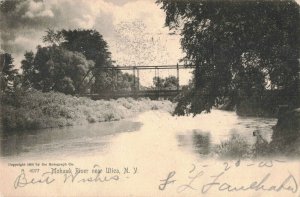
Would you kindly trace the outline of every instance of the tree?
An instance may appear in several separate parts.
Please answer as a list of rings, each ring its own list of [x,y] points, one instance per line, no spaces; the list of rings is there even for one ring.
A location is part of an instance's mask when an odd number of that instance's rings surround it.
[[[166,89],[170,89],[172,90],[177,89],[179,81],[178,83],[178,81],[176,77],[174,76],[169,76],[165,78],[164,88]]]
[[[88,74],[89,69],[93,67],[94,65],[93,61],[86,60],[86,59],[81,53],[68,51],[59,47],[55,46],[43,47],[38,46],[37,51],[35,55],[31,52],[27,52],[25,55],[25,60],[22,61],[23,77],[24,81],[23,82],[24,85],[28,85],[38,90],[42,90],[43,92],[54,91],[62,92],[68,94],[76,94],[84,92],[87,87],[88,89],[88,78],[84,77]]]
[[[247,96],[266,88],[265,81],[268,81],[272,88],[288,90],[291,92],[296,90],[298,68],[299,42],[299,5],[293,0],[281,1],[208,1],[204,0],[200,1],[178,1],[158,0],[157,2],[166,13],[166,24],[171,29],[180,29],[182,37],[181,42],[182,47],[186,55],[183,60],[187,63],[195,64],[196,68],[194,72],[193,86],[191,86],[189,93],[184,97],[177,109],[179,114],[184,114],[185,109],[189,108],[189,112],[196,114],[205,110],[209,111],[213,105],[217,105],[223,102],[225,97],[229,97],[236,102],[240,100],[239,96],[241,92],[245,92]],[[291,95],[291,99],[296,98]]]
[[[64,30],[56,31],[51,29],[47,29],[45,37],[44,35],[43,40],[44,42],[50,44],[50,47],[57,47],[69,51],[80,53],[85,56],[86,59],[94,62],[94,66],[90,67],[85,76],[83,80],[91,81],[89,82],[91,89],[91,91],[97,93],[103,93],[106,91],[125,90],[134,89],[133,76],[128,74],[124,74],[120,71],[116,70],[111,70],[103,69],[103,67],[113,67],[113,62],[111,59],[111,54],[108,49],[108,45],[100,33],[95,30],[84,29],[68,30]],[[28,54],[30,60],[30,55]]]
[[[43,41],[44,43],[48,43],[52,45],[59,46],[61,43],[63,39],[63,36],[61,31],[56,31],[52,29],[49,28],[46,32],[47,33],[44,37],[43,35]]]
[[[66,49],[70,51],[74,51],[82,53],[88,60],[93,60],[95,63],[95,67],[111,66],[112,65],[111,54],[108,50],[108,46],[107,43],[99,32],[95,30],[85,30],[78,29],[74,30],[62,30],[56,33],[62,35],[64,41],[61,42],[61,46]]]
[[[35,70],[34,61],[34,53],[32,52],[26,52],[24,55],[25,59],[21,61],[21,67],[23,71],[23,75],[22,86],[24,87],[28,87],[28,89],[31,85],[32,84],[36,83],[35,75],[37,70]]]
[[[158,77],[154,77],[153,79],[153,83],[155,87],[155,88],[160,89],[174,90],[177,89],[178,83],[178,81],[176,77],[174,76],[169,76],[165,78]]]
[[[120,71],[119,71],[117,83],[117,88],[115,89],[120,90],[126,90],[131,91],[136,89],[137,88],[137,84],[134,84],[134,76],[131,74],[127,73],[123,73]],[[139,81],[139,78],[136,77],[135,81]]]
[[[12,91],[13,87],[17,84],[14,83],[16,78],[17,78],[18,72],[18,70],[13,68],[15,67],[13,64],[13,59],[11,55],[12,54],[5,53],[4,54],[0,54],[1,73],[1,91],[5,92],[6,91]]]
[[[153,83],[155,87],[155,88],[159,89],[163,89],[164,87],[165,79],[164,79],[160,77],[156,77],[158,76],[154,77],[153,78]]]
[[[94,91],[98,92],[103,90],[107,88],[107,82],[113,77],[109,73],[102,69],[100,69],[104,67],[108,67],[112,66],[113,61],[111,59],[111,54],[108,49],[108,45],[99,32],[95,30],[85,29],[66,30],[56,31],[49,29],[43,39],[44,41],[53,45],[61,47],[66,50],[80,53],[84,55],[87,60],[91,60],[95,63],[93,68],[92,66],[88,72],[92,73],[95,79],[92,85]],[[107,77],[107,79],[103,79],[103,75]]]

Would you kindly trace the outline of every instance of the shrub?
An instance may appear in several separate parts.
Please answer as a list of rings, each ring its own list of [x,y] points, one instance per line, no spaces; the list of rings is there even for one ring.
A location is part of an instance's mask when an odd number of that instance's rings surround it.
[[[221,158],[233,158],[231,159],[240,158],[244,158],[249,157],[252,151],[251,145],[243,138],[240,135],[236,134],[232,134],[230,138],[230,139],[221,142],[221,144],[216,147],[216,152],[220,157]]]
[[[37,129],[59,127],[89,123],[108,121],[119,120],[128,117],[130,117],[140,112],[153,109],[159,109],[168,111],[172,111],[172,103],[169,101],[152,101],[148,99],[143,99],[135,100],[131,98],[122,98],[115,100],[105,101],[107,100],[99,100],[95,101],[88,98],[81,97],[79,98],[61,93],[51,92],[43,93],[35,90],[31,90],[17,95],[6,95],[1,99],[2,105],[2,122],[5,132],[9,132],[14,130]]]

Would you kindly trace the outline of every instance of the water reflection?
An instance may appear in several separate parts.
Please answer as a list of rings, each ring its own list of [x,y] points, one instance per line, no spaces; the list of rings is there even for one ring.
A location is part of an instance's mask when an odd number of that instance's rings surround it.
[[[145,156],[147,151],[152,155],[157,154],[158,158],[164,151],[166,155],[170,154],[177,156],[181,154],[190,155],[211,157],[217,146],[228,140],[233,133],[237,133],[241,138],[246,140],[247,144],[254,144],[257,138],[253,136],[253,131],[259,131],[262,137],[269,142],[271,140],[272,128],[276,123],[276,119],[239,117],[233,112],[229,112],[217,110],[213,110],[211,113],[198,115],[194,117],[190,116],[175,117],[166,112],[154,111],[146,112],[137,117],[131,119],[112,122],[96,123],[83,126],[69,127],[57,129],[48,129],[7,136],[1,137],[1,156],[4,157],[16,156],[25,158],[29,157],[48,158],[52,156],[62,158],[66,156],[78,157],[84,155],[92,155],[96,156],[116,155],[116,157],[123,157],[125,149],[131,155],[141,158]],[[122,132],[129,132],[136,131],[138,132],[120,134]]]
[[[177,134],[178,146],[188,151],[192,151],[201,157],[205,156],[214,156],[214,154],[220,155],[226,157],[246,157],[252,150],[252,145],[256,145],[258,139],[263,139],[264,144],[270,142],[273,130],[271,129],[276,123],[276,119],[270,118],[242,117],[238,117],[235,113],[231,112],[218,111],[216,110],[209,114],[205,114],[195,117],[193,121],[197,121],[199,125],[197,129],[191,129]],[[253,134],[259,133],[259,138]]]
[[[202,132],[198,130],[193,130],[192,139],[193,137],[193,145],[195,148],[196,152],[200,153],[198,154],[203,154],[205,155],[209,153],[210,153],[211,144],[210,137],[210,133],[208,132]]]
[[[196,154],[206,155],[210,153],[211,147],[211,136],[209,132],[204,132],[200,130],[196,129],[191,130],[193,131],[188,131],[184,134],[179,134],[177,135],[178,145],[181,147],[188,148],[192,148],[193,152],[198,153]]]
[[[122,132],[130,132],[140,130],[142,123],[122,120],[124,121],[108,122],[98,123],[81,126],[68,127],[56,129],[47,129],[32,131],[27,131],[20,134],[6,135],[1,137],[1,156],[10,156],[28,154],[37,155],[47,153],[59,154],[61,155],[79,152],[84,154],[88,153],[92,153],[93,149],[98,151],[105,148],[105,147],[110,141],[110,136]]]

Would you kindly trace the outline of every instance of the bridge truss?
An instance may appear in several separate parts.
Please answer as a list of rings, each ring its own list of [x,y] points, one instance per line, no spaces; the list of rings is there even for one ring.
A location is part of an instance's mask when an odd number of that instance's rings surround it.
[[[122,90],[106,92],[102,94],[89,94],[85,96],[87,96],[91,97],[93,99],[107,99],[123,97],[149,97],[153,99],[156,99],[160,97],[167,98],[171,98],[176,96],[181,92],[179,83],[180,71],[182,69],[188,69],[195,68],[195,66],[193,65],[180,65],[176,64],[178,65],[170,65],[148,66],[122,66],[106,67],[96,68],[99,69],[103,70],[122,71],[132,71],[133,77],[134,88],[134,90],[130,91],[122,91]],[[159,79],[159,71],[162,70],[177,70],[176,75],[177,81],[178,81],[176,90],[170,90],[160,89],[159,87],[154,90],[140,90],[140,71],[143,70],[155,70],[155,76],[153,77],[158,77]]]

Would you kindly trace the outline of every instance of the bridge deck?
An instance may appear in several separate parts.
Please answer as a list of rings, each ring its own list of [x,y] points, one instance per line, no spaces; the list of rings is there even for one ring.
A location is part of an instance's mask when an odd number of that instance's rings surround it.
[[[104,92],[100,94],[88,94],[82,95],[88,97],[89,97],[95,100],[102,99],[114,99],[124,97],[131,97],[135,98],[142,97],[148,97],[152,99],[163,98],[173,98],[180,94],[181,90],[140,90],[136,91],[124,91],[108,92]]]

